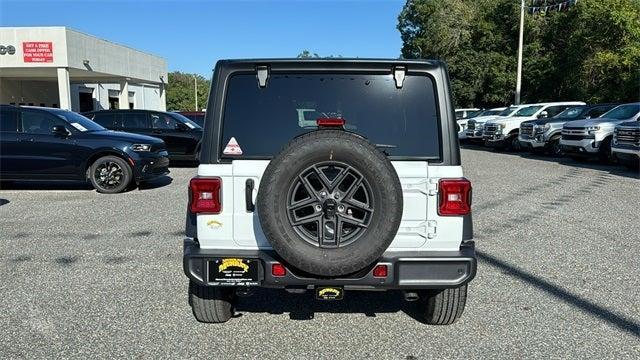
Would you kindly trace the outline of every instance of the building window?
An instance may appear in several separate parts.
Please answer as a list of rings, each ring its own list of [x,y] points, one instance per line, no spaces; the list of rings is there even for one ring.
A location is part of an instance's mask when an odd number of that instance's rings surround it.
[[[109,98],[109,109],[113,110],[115,109],[119,109],[119,101],[118,97],[114,97],[110,95]]]
[[[135,107],[135,92],[129,92],[128,95],[128,99],[129,109],[134,109]]]
[[[93,89],[88,88],[86,89],[81,89],[79,93],[79,109],[81,113],[84,112],[93,111],[94,109],[93,93]]]
[[[119,91],[117,90],[108,90],[108,95],[109,109],[113,110],[115,109],[119,109]]]

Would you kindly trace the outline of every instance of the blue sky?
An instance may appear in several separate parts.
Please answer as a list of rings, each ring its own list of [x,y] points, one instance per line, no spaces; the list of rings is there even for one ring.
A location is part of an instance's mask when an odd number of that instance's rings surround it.
[[[396,28],[398,15],[404,4],[403,0],[322,1],[318,0],[260,1],[187,1],[149,0],[135,1],[101,0],[56,1],[0,0],[0,25],[5,26],[67,26],[109,40],[164,57],[168,62],[170,72],[176,70],[199,73],[209,78],[216,60],[224,58],[277,57],[294,57],[305,48],[322,56],[339,55],[346,57],[399,57],[401,40]]]

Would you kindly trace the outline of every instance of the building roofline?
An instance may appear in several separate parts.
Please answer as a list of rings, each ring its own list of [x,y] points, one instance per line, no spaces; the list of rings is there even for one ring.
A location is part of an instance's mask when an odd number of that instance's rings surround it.
[[[89,33],[65,26],[0,26],[0,29],[54,29],[74,32],[83,35],[94,38],[99,40],[104,41],[117,46],[122,47],[141,53],[158,58],[162,60],[166,63],[166,59],[159,55],[145,51],[140,50],[128,45],[121,44]]]

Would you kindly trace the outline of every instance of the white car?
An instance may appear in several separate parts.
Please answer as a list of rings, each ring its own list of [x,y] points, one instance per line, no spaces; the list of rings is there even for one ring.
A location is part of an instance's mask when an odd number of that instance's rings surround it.
[[[527,104],[523,106],[510,117],[503,117],[485,122],[483,137],[486,146],[501,148],[508,148],[516,151],[521,149],[521,145],[518,138],[520,126],[522,122],[530,120],[552,117],[572,106],[581,105],[585,105],[585,102],[573,101],[569,102],[553,102],[547,103]]]
[[[457,122],[458,137],[461,141],[467,139],[467,126],[469,121],[481,119],[492,118],[498,115],[507,108],[501,107],[499,108],[494,108],[486,110],[480,112],[475,116],[471,118],[458,119]]]
[[[565,153],[571,157],[576,159],[580,159],[586,157],[599,157],[601,161],[606,162],[611,161],[611,148],[614,130],[617,125],[624,122],[640,120],[640,102],[620,105],[605,113],[600,118],[574,121],[565,124],[562,131],[562,137],[560,143]]]
[[[515,112],[521,108],[521,106],[515,106],[513,105],[506,108],[499,113],[494,115],[481,116],[472,118],[467,121],[466,139],[473,141],[483,140],[483,132],[484,124],[488,121],[500,118],[501,117],[507,117],[512,116]]]
[[[455,117],[457,120],[462,119],[469,118],[474,116],[479,112],[482,110],[478,108],[458,108],[460,109],[455,109]]]

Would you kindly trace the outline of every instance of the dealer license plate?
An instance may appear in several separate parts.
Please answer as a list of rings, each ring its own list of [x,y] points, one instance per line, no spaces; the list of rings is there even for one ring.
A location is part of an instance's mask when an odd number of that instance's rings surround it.
[[[222,286],[226,285],[231,286],[254,286],[259,285],[258,273],[259,265],[259,260],[255,259],[231,258],[218,258],[209,261],[209,266],[208,275],[209,273],[208,283],[212,285],[218,285]]]

